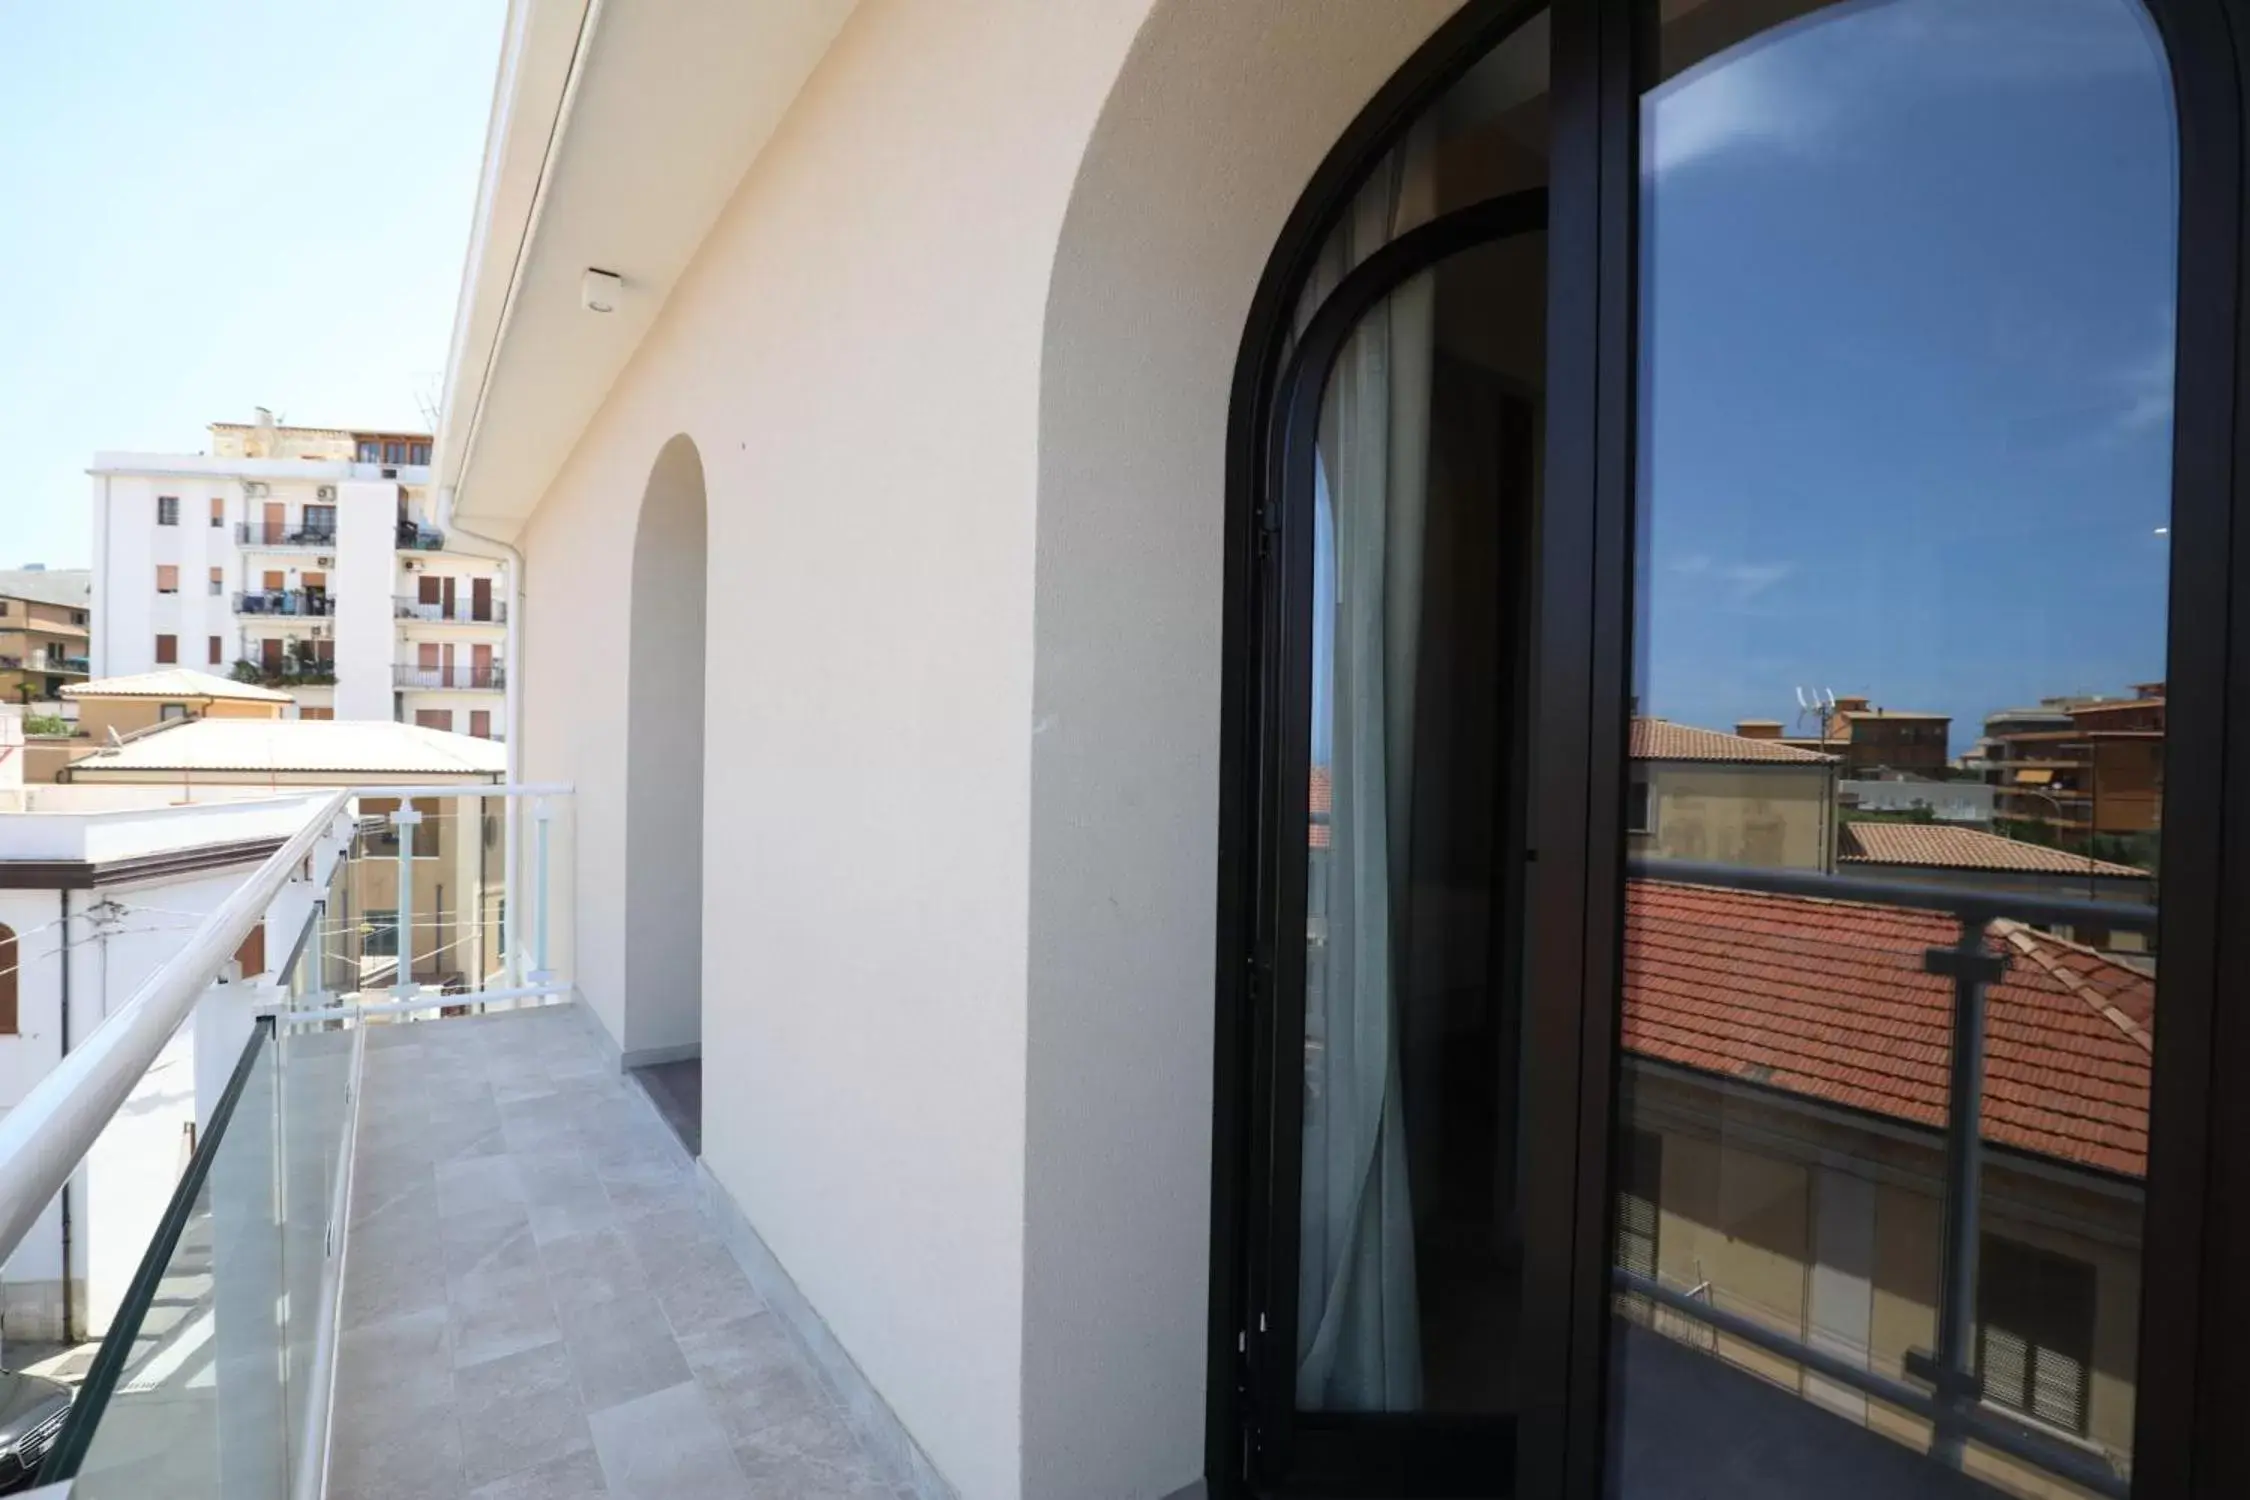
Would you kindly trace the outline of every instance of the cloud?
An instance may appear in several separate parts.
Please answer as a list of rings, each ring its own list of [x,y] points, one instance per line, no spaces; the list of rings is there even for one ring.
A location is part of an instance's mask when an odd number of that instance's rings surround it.
[[[2111,425],[2118,435],[2133,436],[2169,425],[2173,416],[2175,355],[2169,326],[2165,337],[2154,353],[2119,370],[2112,379],[2123,403]]]
[[[1729,607],[1746,607],[1777,585],[1794,575],[1797,566],[1792,560],[1720,562],[1706,554],[1694,553],[1668,560],[1663,566],[1665,571],[1677,577],[1705,584]]]
[[[1826,127],[1829,111],[1790,85],[1785,56],[1777,67],[1774,48],[1768,47],[1726,60],[1721,66],[1683,76],[1655,92],[1644,116],[1643,165],[1648,174],[1663,176],[1700,160],[1751,145],[1800,150],[1809,148]]]

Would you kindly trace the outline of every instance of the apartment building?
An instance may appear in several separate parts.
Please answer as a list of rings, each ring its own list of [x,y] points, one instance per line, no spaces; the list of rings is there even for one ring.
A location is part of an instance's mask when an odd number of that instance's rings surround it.
[[[1996,818],[2046,831],[2048,837],[2066,846],[2084,846],[2091,836],[2117,839],[2128,850],[2144,844],[2161,823],[2167,708],[2164,682],[2134,683],[2128,695],[2048,698],[2035,707],[1999,711],[1985,718],[1986,775],[1994,788]]]
[[[54,700],[65,686],[87,676],[91,583],[89,570],[31,568],[0,570],[0,696],[10,701]]]
[[[1841,756],[1846,777],[1856,778],[1883,771],[1933,775],[1943,773],[1948,763],[1949,715],[1875,706],[1868,695],[1837,695],[1820,735],[1785,737],[1788,744]]]
[[[211,423],[209,452],[197,455],[103,453],[93,463],[95,672],[118,676],[185,664],[288,690],[302,718],[389,719],[491,738],[503,733],[505,610],[502,562],[455,546],[432,522],[429,435],[283,425],[261,410],[255,423]]]

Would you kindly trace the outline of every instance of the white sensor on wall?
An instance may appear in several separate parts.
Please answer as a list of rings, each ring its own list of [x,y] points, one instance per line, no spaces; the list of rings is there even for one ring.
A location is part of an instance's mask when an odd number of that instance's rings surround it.
[[[582,302],[587,309],[599,313],[607,313],[614,310],[618,302],[622,284],[621,277],[611,272],[590,268],[585,271],[582,283]]]

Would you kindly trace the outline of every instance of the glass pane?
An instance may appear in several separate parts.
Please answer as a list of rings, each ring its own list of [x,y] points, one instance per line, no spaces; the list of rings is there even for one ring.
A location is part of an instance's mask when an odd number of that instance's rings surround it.
[[[1657,80],[1643,96],[1637,693],[1625,806],[1629,839],[1616,1218],[1612,1487],[1625,1496],[2122,1496],[2130,1483],[2163,771],[2176,201],[2174,121],[2161,47],[2134,0],[1910,0],[1832,5],[1711,0],[1662,5]]]
[[[1479,1412],[1511,1410],[1519,1248],[1515,1209],[1522,824],[1521,766],[1529,555],[1538,484],[1545,240],[1535,232],[1463,252],[1407,283],[1359,324],[1326,387],[1315,468],[1313,672],[1297,1399],[1302,1409]]]
[[[155,1494],[187,1500],[278,1500],[288,1492],[287,1307],[283,1236],[276,1199],[276,1057],[264,1027],[250,1042],[252,1061],[240,1093],[212,1145],[209,1170],[153,1287],[140,1287],[120,1310],[105,1340],[102,1360],[121,1342],[125,1363],[105,1402],[92,1378],[71,1423],[93,1425],[72,1491],[73,1496],[138,1500]]]

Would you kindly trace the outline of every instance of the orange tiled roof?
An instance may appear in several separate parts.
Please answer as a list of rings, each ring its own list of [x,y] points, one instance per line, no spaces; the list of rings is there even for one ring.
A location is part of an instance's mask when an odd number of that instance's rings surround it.
[[[1824,764],[1836,758],[1795,748],[1777,739],[1757,739],[1673,722],[1659,718],[1636,717],[1631,723],[1630,754],[1634,760],[1692,761],[1719,763],[1769,763]]]
[[[1642,1056],[1942,1129],[1947,1113],[1952,981],[1923,971],[1924,950],[1953,943],[1957,925],[1946,915],[1885,906],[1635,880],[1629,885],[1623,1035],[1625,1048]],[[2110,958],[2009,921],[1991,927],[1990,946],[2010,959],[2005,977],[1989,990],[1983,1133],[1993,1143],[2133,1177],[2145,1172],[2154,980]]]
[[[2146,879],[2149,872],[2133,866],[2098,860],[2090,862],[2086,855],[2000,836],[1972,828],[1942,825],[1851,821],[1840,825],[1838,856],[1841,862],[1991,871]]]

